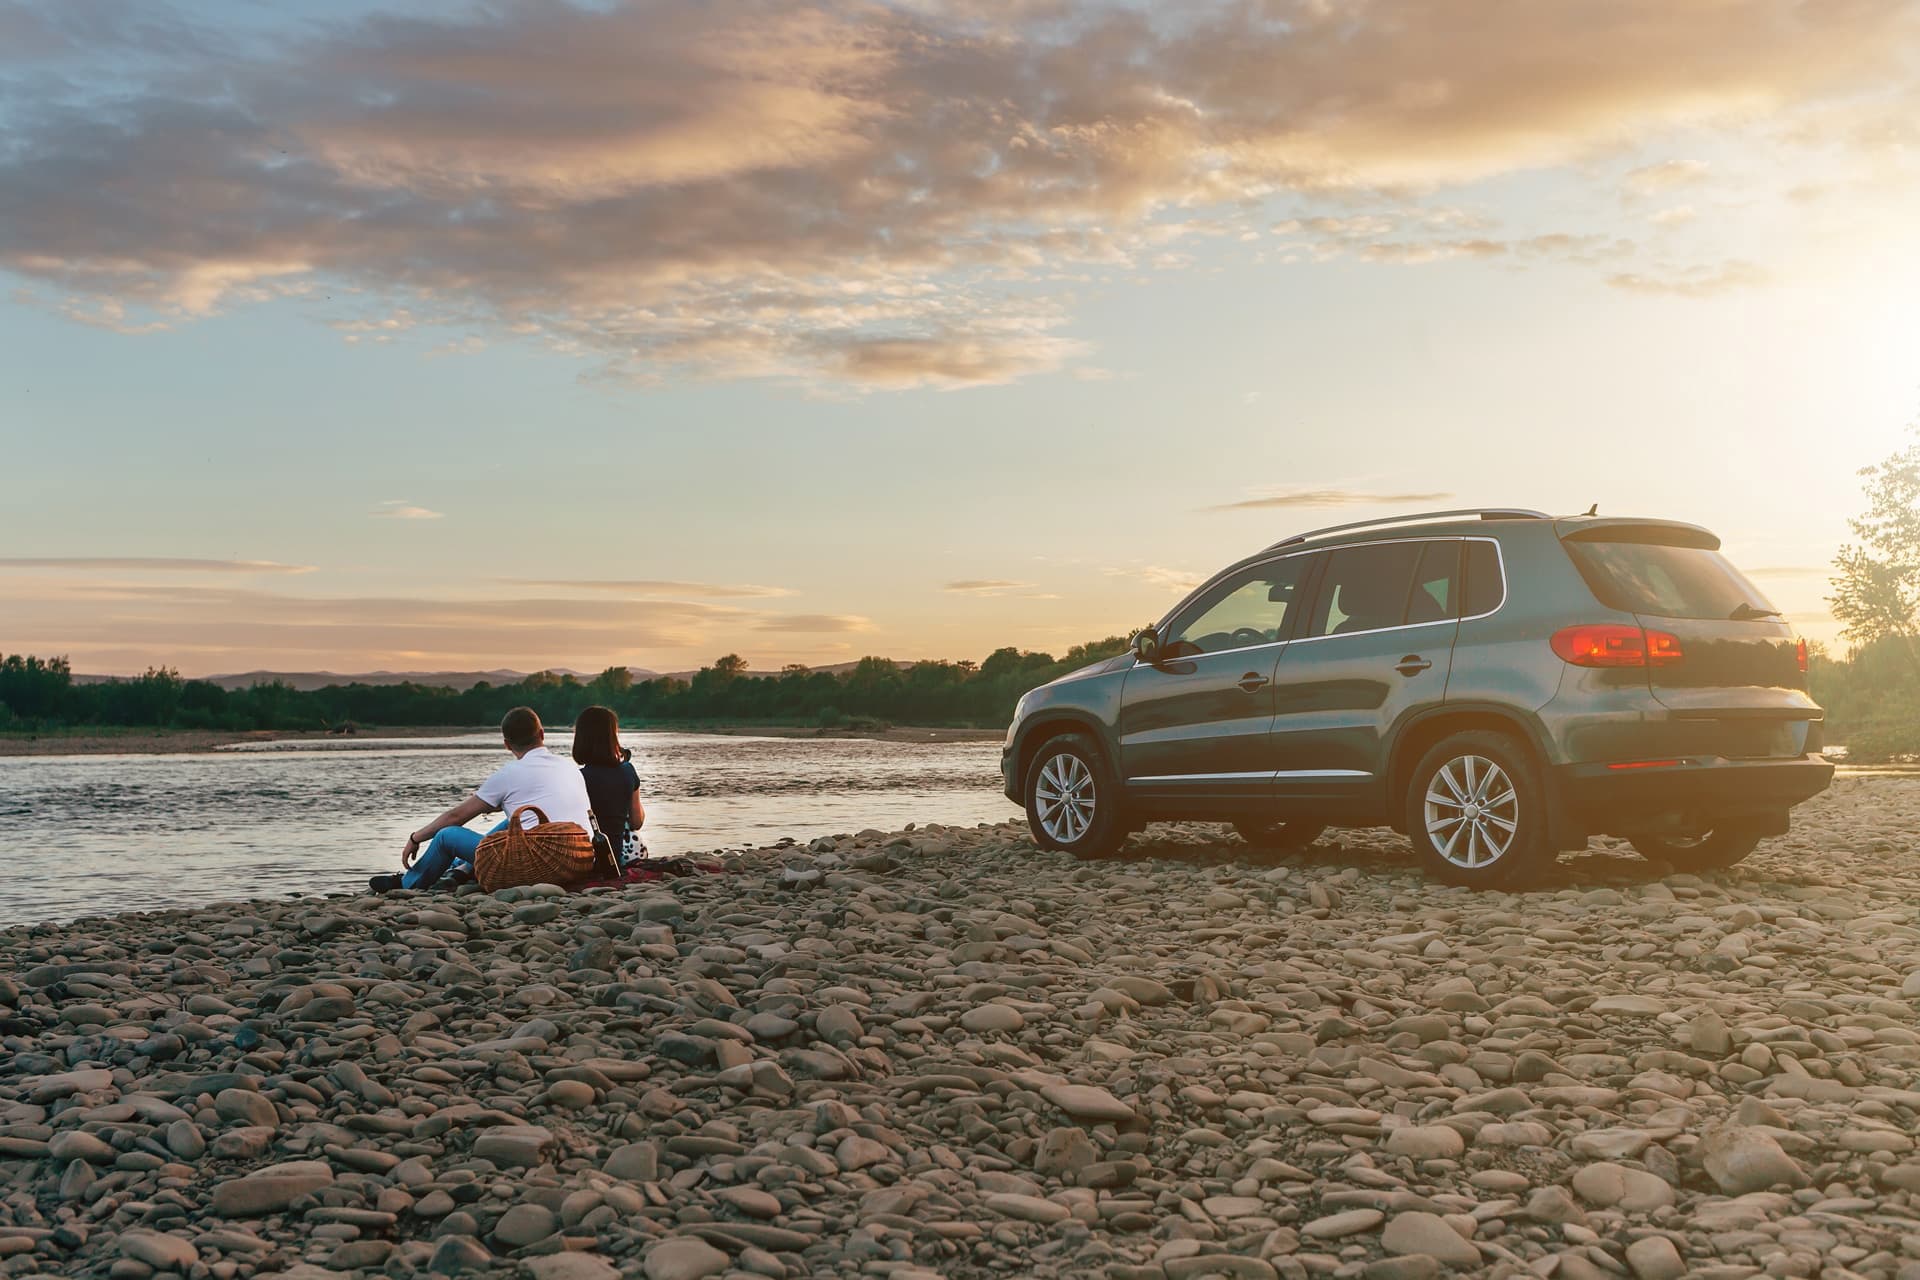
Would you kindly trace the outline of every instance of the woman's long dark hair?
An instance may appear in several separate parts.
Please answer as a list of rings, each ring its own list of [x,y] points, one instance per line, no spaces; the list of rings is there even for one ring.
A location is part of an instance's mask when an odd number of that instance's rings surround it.
[[[576,720],[571,750],[572,759],[578,765],[619,766],[624,758],[618,737],[618,722],[616,713],[610,708],[596,705],[584,709]]]

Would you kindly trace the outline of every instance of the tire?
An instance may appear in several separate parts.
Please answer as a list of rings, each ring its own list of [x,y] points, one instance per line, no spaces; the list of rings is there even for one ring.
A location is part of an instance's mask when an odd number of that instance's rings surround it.
[[[1127,837],[1127,824],[1120,805],[1120,787],[1100,745],[1086,734],[1068,733],[1044,742],[1028,768],[1023,789],[1029,825],[1036,842],[1043,848],[1071,853],[1077,858],[1088,859],[1111,855]]]
[[[1694,872],[1726,869],[1740,862],[1753,852],[1763,838],[1760,834],[1737,827],[1712,829],[1696,837],[1674,837],[1650,835],[1630,836],[1629,840],[1635,850],[1651,861],[1663,862],[1683,871]]]
[[[1474,888],[1511,889],[1530,883],[1555,859],[1548,840],[1549,817],[1547,793],[1534,757],[1526,747],[1501,732],[1467,730],[1444,739],[1423,756],[1411,775],[1405,802],[1406,828],[1420,862],[1429,874],[1446,883]]]
[[[1246,843],[1258,848],[1285,851],[1303,850],[1313,844],[1326,829],[1326,825],[1300,821],[1274,822],[1265,823],[1249,820],[1240,820],[1233,823],[1235,831]]]

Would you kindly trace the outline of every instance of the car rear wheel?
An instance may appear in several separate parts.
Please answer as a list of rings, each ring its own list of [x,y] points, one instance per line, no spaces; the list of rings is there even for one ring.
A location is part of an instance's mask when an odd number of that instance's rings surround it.
[[[1629,838],[1636,851],[1651,860],[1665,863],[1684,871],[1722,870],[1738,863],[1754,851],[1763,837],[1758,833],[1735,827],[1712,829],[1694,836],[1638,835]]]
[[[1258,848],[1291,851],[1304,849],[1313,844],[1326,829],[1325,824],[1296,821],[1266,823],[1241,819],[1233,824],[1235,831],[1247,843]]]
[[[1026,806],[1030,828],[1037,843],[1043,848],[1068,852],[1079,858],[1096,858],[1112,854],[1127,836],[1120,808],[1118,787],[1099,744],[1084,734],[1064,734],[1043,744],[1028,769],[1025,787]]]
[[[1524,747],[1501,733],[1471,730],[1450,736],[1426,752],[1413,772],[1406,797],[1406,825],[1419,860],[1430,874],[1448,883],[1478,888],[1512,888],[1531,880],[1552,857],[1548,849],[1546,798],[1533,757]]]

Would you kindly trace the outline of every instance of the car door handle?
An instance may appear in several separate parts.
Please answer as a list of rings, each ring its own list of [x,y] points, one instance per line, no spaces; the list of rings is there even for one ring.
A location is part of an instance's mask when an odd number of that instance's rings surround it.
[[[1255,692],[1264,687],[1269,683],[1268,679],[1254,672],[1247,672],[1237,683],[1241,689],[1248,692]]]
[[[1432,667],[1432,662],[1424,659],[1417,655],[1406,655],[1396,666],[1396,670],[1406,676],[1412,676]]]

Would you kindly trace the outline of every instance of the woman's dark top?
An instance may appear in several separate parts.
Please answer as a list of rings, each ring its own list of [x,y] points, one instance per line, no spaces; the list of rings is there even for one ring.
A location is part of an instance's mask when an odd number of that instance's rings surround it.
[[[641,785],[635,768],[629,760],[616,766],[584,765],[580,769],[598,826],[614,843],[616,850],[620,847],[622,834],[628,829],[631,812],[631,799]]]

